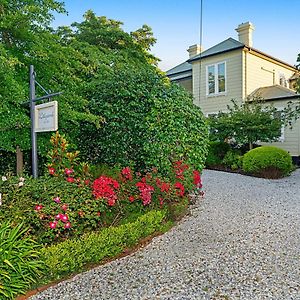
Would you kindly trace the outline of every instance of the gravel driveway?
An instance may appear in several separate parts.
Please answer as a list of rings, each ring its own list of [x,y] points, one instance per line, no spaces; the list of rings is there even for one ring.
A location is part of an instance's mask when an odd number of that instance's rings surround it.
[[[112,262],[76,276],[72,279],[61,283],[31,298],[31,300],[44,299],[68,299],[72,300],[91,299],[175,299],[215,299],[230,300],[228,299],[257,300],[271,299],[278,300],[300,300],[300,168],[287,178],[278,180],[268,180],[208,170],[204,171],[203,178],[206,194],[205,198],[192,207],[191,214],[170,231],[162,236],[156,238],[148,246],[129,256]]]

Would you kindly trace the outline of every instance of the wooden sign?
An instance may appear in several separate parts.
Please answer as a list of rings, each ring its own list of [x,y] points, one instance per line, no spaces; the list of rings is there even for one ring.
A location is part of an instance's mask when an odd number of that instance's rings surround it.
[[[35,132],[41,132],[56,131],[58,128],[58,102],[56,101],[52,101],[50,102],[38,105],[35,106]]]

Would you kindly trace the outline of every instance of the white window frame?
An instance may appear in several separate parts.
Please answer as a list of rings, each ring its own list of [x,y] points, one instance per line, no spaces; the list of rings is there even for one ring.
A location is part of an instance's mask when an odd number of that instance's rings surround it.
[[[227,66],[226,61],[222,61],[212,64],[206,65],[206,96],[208,97],[212,96],[225,95],[227,92]],[[225,67],[225,91],[223,92],[218,92],[219,88],[218,71],[218,65],[224,63]],[[215,93],[209,93],[208,76],[208,68],[212,66],[214,66],[215,76]]]

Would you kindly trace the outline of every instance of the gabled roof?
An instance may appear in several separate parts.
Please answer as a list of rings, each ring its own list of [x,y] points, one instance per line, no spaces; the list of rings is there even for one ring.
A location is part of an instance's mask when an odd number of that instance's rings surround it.
[[[250,94],[250,97],[260,97],[264,99],[265,100],[271,100],[287,98],[295,98],[299,97],[300,99],[300,94],[298,94],[294,91],[285,87],[278,85],[271,85],[273,86],[261,87],[259,88]]]
[[[197,60],[201,58],[204,58],[209,56],[218,54],[237,49],[243,48],[245,45],[242,43],[232,38],[228,38],[220,43],[206,50],[192,58],[187,61],[189,62],[193,62],[191,61]]]
[[[213,55],[229,51],[236,49],[242,48],[246,45],[232,38],[228,38],[228,39],[206,50],[192,58],[182,63],[167,71],[166,73],[169,77],[176,74],[186,72],[186,74],[182,74],[182,75],[191,76],[192,66],[190,62]]]

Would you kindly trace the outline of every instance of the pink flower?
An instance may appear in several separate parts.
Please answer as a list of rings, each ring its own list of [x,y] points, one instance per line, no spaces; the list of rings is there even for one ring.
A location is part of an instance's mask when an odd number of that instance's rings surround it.
[[[59,203],[61,202],[59,197],[54,197],[53,200],[54,202]]]
[[[66,222],[68,221],[68,216],[66,215],[61,215],[60,220],[65,223]]]
[[[69,222],[67,222],[64,226],[65,229],[67,229],[71,228],[71,223]]]
[[[56,220],[60,220],[62,216],[62,214],[59,214],[55,216],[55,218]]]
[[[48,170],[48,171],[50,175],[54,175],[55,173],[55,169],[53,167],[49,167]]]
[[[66,180],[71,183],[72,183],[76,180],[72,177],[68,177]]]
[[[116,202],[116,199],[114,198],[110,198],[107,200],[107,204],[110,206],[114,206]]]
[[[42,210],[43,206],[41,205],[36,205],[35,208],[36,211],[38,211]]]
[[[62,210],[66,211],[68,209],[68,205],[67,204],[63,204],[61,207]]]
[[[57,223],[55,220],[54,222],[50,222],[49,225],[51,229],[55,229],[57,225]]]
[[[65,170],[65,174],[68,176],[73,173],[73,169],[69,169],[67,167]]]

